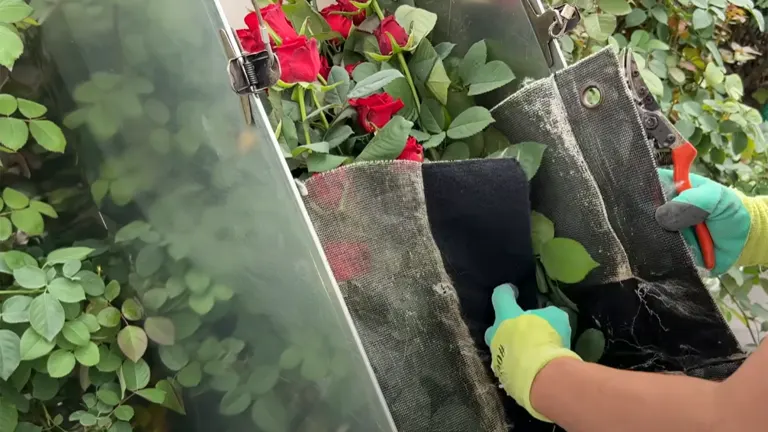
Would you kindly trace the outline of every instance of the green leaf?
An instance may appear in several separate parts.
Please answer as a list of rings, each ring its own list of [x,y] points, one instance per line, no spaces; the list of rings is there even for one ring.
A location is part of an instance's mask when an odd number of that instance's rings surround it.
[[[154,388],[150,388],[148,389],[143,389],[136,392],[136,394],[147,400],[156,404],[162,404],[166,397],[166,392],[162,390]]]
[[[162,405],[163,406],[183,415],[186,415],[180,387],[175,380],[167,379],[157,381],[156,388],[165,392],[166,395]]]
[[[747,148],[748,144],[748,137],[744,132],[740,131],[733,135],[732,142],[732,150],[735,155],[740,155]]]
[[[597,362],[602,357],[605,347],[605,338],[601,330],[595,329],[587,329],[578,338],[575,345],[575,351],[584,361],[591,362]]]
[[[34,9],[23,1],[17,0],[0,0],[0,22],[7,24],[12,24],[20,22],[31,15]]]
[[[469,49],[463,58],[459,66],[459,75],[465,84],[471,82],[474,76],[486,62],[487,58],[487,47],[484,40],[474,43]]]
[[[132,321],[136,321],[142,319],[144,315],[143,307],[133,298],[128,298],[123,304],[121,308],[123,314],[126,319]]]
[[[532,179],[537,172],[542,161],[544,152],[547,146],[543,144],[532,142],[523,142],[521,143],[512,145],[504,149],[489,155],[489,158],[497,158],[504,157],[517,159],[525,173],[528,180]]]
[[[29,130],[34,138],[40,146],[51,152],[63,153],[66,146],[66,139],[60,128],[54,123],[48,120],[32,120],[29,124]]]
[[[306,160],[308,171],[312,173],[329,171],[340,166],[350,158],[345,156],[340,156],[322,153],[311,153]]]
[[[12,30],[9,26],[0,26],[0,65],[4,66],[9,69],[12,69],[15,62],[22,54],[24,47],[23,43],[19,35]]]
[[[24,295],[16,295],[9,298],[2,303],[2,311],[1,315],[4,322],[13,324],[20,323],[25,323],[29,321],[29,305],[31,304],[32,298]]]
[[[407,31],[409,35],[413,37],[413,42],[412,47],[416,47],[434,28],[437,22],[437,15],[424,9],[418,8],[403,4],[397,8],[394,14],[397,22]]]
[[[251,394],[247,389],[240,387],[242,388],[237,388],[226,393],[221,400],[219,408],[219,413],[226,416],[232,416],[237,415],[245,411],[250,405],[252,401]]]
[[[426,142],[422,143],[422,147],[425,149],[433,148],[438,146],[444,141],[446,137],[446,133],[444,132],[440,132],[439,134],[431,136]]]
[[[126,387],[128,390],[135,391],[145,388],[149,384],[151,371],[149,365],[143,359],[139,359],[136,363],[128,359],[122,364],[121,371],[124,378]]]
[[[159,246],[153,245],[147,245],[140,250],[136,257],[135,263],[136,271],[141,277],[148,277],[150,276],[159,270],[163,263],[165,255],[163,251]]]
[[[113,307],[109,306],[98,313],[97,318],[100,325],[106,327],[116,327],[120,322],[121,315],[120,311]]]
[[[22,98],[18,98],[18,108],[21,114],[25,117],[29,119],[34,119],[43,116],[47,112],[47,108],[41,104]],[[0,0],[1,4],[4,0]]]
[[[286,370],[295,368],[300,364],[303,358],[302,353],[300,347],[296,346],[290,346],[281,354],[279,362],[279,367]]]
[[[443,106],[435,100],[430,98],[426,98],[422,101],[420,113],[420,118],[422,126],[430,133],[439,133],[444,130],[446,121]]]
[[[554,223],[544,215],[535,211],[531,211],[532,242],[534,254],[539,255],[543,246],[548,242],[554,238]]]
[[[447,131],[448,137],[452,139],[460,139],[472,136],[480,132],[495,121],[490,113],[485,107],[475,106],[466,110],[453,119]]]
[[[694,29],[698,30],[706,28],[713,24],[713,19],[707,10],[702,9],[698,9],[693,12],[692,21]]]
[[[202,379],[202,371],[200,363],[196,361],[193,361],[186,366],[178,373],[177,378],[178,382],[184,387],[188,388],[192,388],[197,387],[200,383]]]
[[[591,257],[584,247],[576,241],[568,238],[560,238],[556,237],[546,243],[541,247],[540,254],[541,261],[544,266],[548,276],[553,279],[567,283],[576,283],[582,281],[590,271],[599,266]]]
[[[380,90],[386,85],[395,79],[403,77],[402,73],[395,69],[387,69],[375,73],[359,82],[348,92],[348,99],[366,97]]]
[[[121,243],[131,241],[139,238],[147,233],[151,230],[151,226],[147,223],[140,220],[136,220],[124,226],[119,230],[117,232],[114,239],[115,243]]]
[[[64,310],[61,304],[55,297],[48,293],[43,293],[32,300],[29,310],[30,314],[30,323],[33,329],[47,340],[52,341],[59,333],[64,326],[65,316]]]
[[[192,269],[185,274],[185,283],[193,293],[197,294],[201,294],[205,292],[211,283],[211,278],[206,274],[196,269]]]
[[[116,299],[120,295],[121,289],[119,282],[115,280],[113,280],[108,283],[104,289],[104,295],[107,301],[112,301]]]
[[[147,334],[139,327],[129,325],[125,327],[118,333],[117,340],[119,346],[126,357],[136,362],[143,356],[146,351],[148,344]]]
[[[53,352],[49,357],[47,363],[47,370],[49,375],[53,378],[61,378],[70,374],[74,369],[76,362],[75,357],[73,353],[62,349]]]
[[[434,45],[434,49],[441,59],[445,60],[451,53],[454,48],[455,48],[456,44],[449,42],[442,42],[435,46]]]
[[[647,69],[644,69],[640,71],[642,77],[652,94],[658,97],[662,97],[664,93],[664,87],[659,77],[654,74],[654,73]]]
[[[121,405],[114,410],[114,414],[117,419],[124,421],[130,421],[133,417],[135,413],[133,408],[128,405]]]
[[[327,82],[332,88],[325,93],[325,102],[330,104],[343,105],[348,99],[348,93],[351,86],[351,83],[348,72],[342,67],[338,66],[333,66],[329,74]]]
[[[175,342],[175,328],[173,323],[170,319],[163,317],[150,317],[145,320],[144,327],[148,338],[161,345],[173,345]]]
[[[758,25],[758,30],[759,28],[760,32],[764,32],[765,30],[765,19],[763,14],[762,11],[756,8],[750,8],[748,9],[753,16]]]
[[[173,345],[169,346],[161,345],[159,348],[159,355],[162,362],[167,368],[173,371],[178,371],[185,367],[189,362],[189,356],[184,348],[180,345]]]
[[[91,296],[102,296],[105,292],[105,286],[103,280],[96,274],[87,270],[81,270],[75,275],[75,279],[80,283],[86,293]]]
[[[20,343],[20,339],[18,335],[10,330],[0,329],[0,379],[7,381],[18,367],[21,361]]]
[[[83,288],[79,283],[65,278],[61,277],[55,279],[48,284],[48,292],[50,293],[60,301],[64,303],[76,303],[85,300],[85,293]]]
[[[468,146],[466,143],[459,141],[455,141],[448,145],[442,155],[441,160],[447,161],[454,160],[464,160],[470,158],[470,151]]]
[[[42,270],[36,267],[30,266],[25,266],[12,271],[17,284],[24,288],[31,289],[36,289],[44,287],[46,285],[47,281],[46,273]]]
[[[46,257],[47,264],[62,264],[72,260],[77,260],[81,261],[88,257],[88,255],[94,251],[94,249],[86,247],[72,247],[68,248],[64,248],[53,251]]]
[[[283,404],[274,393],[269,393],[259,398],[252,407],[251,417],[255,425],[265,431],[279,431],[288,430],[290,421],[288,414]]]
[[[191,295],[188,300],[188,303],[191,309],[201,316],[206,314],[212,310],[215,303],[215,297],[210,293],[206,294],[198,295]]]
[[[86,325],[80,321],[70,321],[66,322],[62,330],[62,334],[66,340],[77,346],[86,346],[90,340],[90,333]]]
[[[376,73],[379,69],[378,65],[369,62],[365,62],[355,67],[352,73],[352,77],[355,81],[360,82],[366,78]]]
[[[394,159],[402,153],[404,147],[413,123],[399,116],[394,116],[374,137],[363,150],[357,158],[357,161],[388,160]]]
[[[625,26],[629,28],[638,26],[642,24],[647,18],[646,12],[642,9],[637,8],[632,10],[625,18]]]
[[[93,342],[89,341],[88,343],[83,346],[77,347],[74,352],[75,357],[80,364],[87,367],[92,367],[98,365],[100,362],[100,354],[99,347]]]
[[[76,277],[76,275],[80,270],[82,266],[81,262],[77,260],[70,260],[65,263],[62,267],[62,272],[64,276],[68,278],[72,278]]]
[[[658,5],[652,8],[650,12],[657,21],[663,25],[667,25],[668,21],[668,15],[664,6]]]
[[[21,192],[7,186],[3,191],[2,197],[6,205],[10,208],[16,210],[25,208],[29,205],[30,201],[28,197]]]
[[[13,228],[10,220],[4,216],[0,218],[0,241],[4,241],[11,237],[13,233]]]
[[[489,62],[481,67],[473,76],[470,82],[470,86],[468,94],[470,96],[486,93],[503,86],[514,80],[515,76],[511,69],[503,62],[498,60],[494,60]]]
[[[168,299],[168,293],[165,288],[153,288],[144,293],[142,298],[142,302],[145,307],[153,311],[157,311],[165,304]]]
[[[9,94],[0,94],[0,115],[10,116],[12,114],[17,110],[18,106],[17,99],[13,96]]]
[[[113,381],[109,383],[104,385],[96,392],[98,398],[101,402],[110,406],[115,406],[119,404],[121,400],[119,393],[119,389]]]
[[[121,366],[123,361],[119,353],[114,346],[110,349],[104,345],[100,345],[99,348],[99,354],[100,360],[96,367],[100,372],[114,372],[118,370]]]
[[[36,373],[32,381],[33,392],[32,394],[33,398],[43,401],[48,401],[54,398],[60,389],[59,380],[51,377],[45,373]]]
[[[727,93],[731,98],[737,99],[741,99],[744,94],[744,89],[742,81],[738,74],[730,74],[725,77],[724,85]]]
[[[628,15],[632,10],[629,4],[626,0],[598,0],[598,5],[603,12],[613,15],[620,16]]]
[[[6,397],[0,397],[0,430],[5,431],[12,431],[16,430],[18,423],[18,412],[16,406],[10,402],[10,400]]]
[[[709,63],[706,67],[704,74],[705,79],[707,83],[710,87],[716,86],[722,83],[725,77],[723,71],[714,63]]]
[[[27,328],[22,335],[20,342],[20,354],[21,360],[28,361],[37,359],[46,355],[51,352],[55,345],[56,344],[44,338],[32,328]]]
[[[12,150],[18,150],[24,146],[28,140],[29,133],[29,129],[26,123],[20,119],[12,118],[0,118],[0,144]]]
[[[447,74],[442,60],[438,57],[435,62],[433,67],[426,82],[426,86],[439,102],[444,105],[447,104],[448,90],[451,84],[451,81]]]
[[[9,274],[12,274],[12,270],[22,267],[27,265],[36,267],[38,264],[35,258],[23,252],[14,250],[11,250],[4,253],[0,253],[2,256],[3,260],[8,267],[8,271],[4,271]]]
[[[88,329],[90,333],[94,333],[100,330],[101,326],[99,325],[97,317],[94,315],[89,313],[85,313],[76,318],[77,320],[85,324]]]
[[[605,14],[589,14],[584,19],[584,25],[587,32],[590,37],[598,41],[606,41],[610,35],[614,33],[617,21],[615,15]]]
[[[42,235],[44,230],[44,221],[41,214],[37,211],[27,207],[26,209],[13,211],[11,215],[11,220],[16,227],[30,235]]]

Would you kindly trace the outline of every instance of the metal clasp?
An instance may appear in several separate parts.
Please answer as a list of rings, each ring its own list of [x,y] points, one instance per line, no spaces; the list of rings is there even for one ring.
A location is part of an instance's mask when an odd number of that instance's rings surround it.
[[[565,4],[553,9],[546,8],[541,14],[537,14],[531,0],[523,0],[522,2],[525,10],[534,30],[542,52],[549,68],[554,65],[554,59],[550,43],[573,29],[580,22],[580,15],[577,9],[571,5]]]
[[[247,53],[230,59],[227,66],[231,87],[238,95],[256,94],[278,83],[281,72],[279,62],[271,47],[268,30],[258,6],[254,4],[255,12],[259,25],[260,38],[265,46],[265,50],[255,53]],[[234,53],[242,51],[230,46],[228,50],[234,57]]]

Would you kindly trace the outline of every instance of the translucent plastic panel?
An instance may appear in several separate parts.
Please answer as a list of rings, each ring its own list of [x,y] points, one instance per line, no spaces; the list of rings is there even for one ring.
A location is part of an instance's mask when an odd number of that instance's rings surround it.
[[[112,238],[108,253],[115,255],[103,271],[124,285],[121,299],[136,298],[142,305],[146,316],[168,317],[173,326],[153,329],[146,359],[152,366],[152,381],[170,377],[182,394],[187,415],[168,414],[166,430],[191,431],[392,431],[391,421],[303,209],[299,197],[259,105],[255,104],[255,122],[250,125],[237,96],[230,90],[220,28],[223,22],[212,0],[65,0],[37,5],[44,15],[43,46],[55,65],[57,97],[70,140]]]

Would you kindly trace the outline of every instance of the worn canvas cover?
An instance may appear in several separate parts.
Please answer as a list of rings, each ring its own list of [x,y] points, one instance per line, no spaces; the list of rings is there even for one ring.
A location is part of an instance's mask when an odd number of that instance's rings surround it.
[[[597,327],[606,335],[607,347],[601,363],[619,368],[686,374],[712,379],[726,378],[741,362],[743,354],[700,279],[681,236],[663,231],[654,221],[654,210],[665,201],[649,146],[614,51],[605,50],[551,77],[532,83],[492,109],[498,127],[512,142],[537,141],[548,145],[544,161],[530,188],[517,161],[502,159],[420,164],[404,161],[356,164],[314,177],[308,181],[305,202],[399,431],[453,431],[552,430],[552,426],[535,421],[497,388],[490,372],[488,351],[482,339],[484,329],[494,320],[489,296],[496,285],[509,281],[520,286],[522,307],[537,306],[529,220],[531,207],[553,219],[558,235],[579,240],[601,265],[583,283],[565,289],[580,309],[580,328]],[[601,104],[590,108],[582,104],[582,93],[591,86],[600,90]]]

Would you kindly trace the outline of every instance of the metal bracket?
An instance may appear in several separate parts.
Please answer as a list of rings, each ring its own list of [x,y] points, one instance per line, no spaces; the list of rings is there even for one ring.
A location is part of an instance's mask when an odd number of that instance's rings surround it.
[[[580,15],[577,9],[571,5],[565,4],[553,9],[547,8],[542,14],[537,14],[531,0],[523,0],[522,2],[527,15],[531,23],[543,54],[547,63],[547,66],[551,68],[554,64],[553,49],[550,45],[553,41],[561,37],[566,33],[572,30],[580,22]]]
[[[280,75],[280,67],[276,57],[269,49],[258,53],[247,53],[229,60],[228,65],[228,71],[232,88],[238,95],[254,94],[264,90],[276,84]]]

